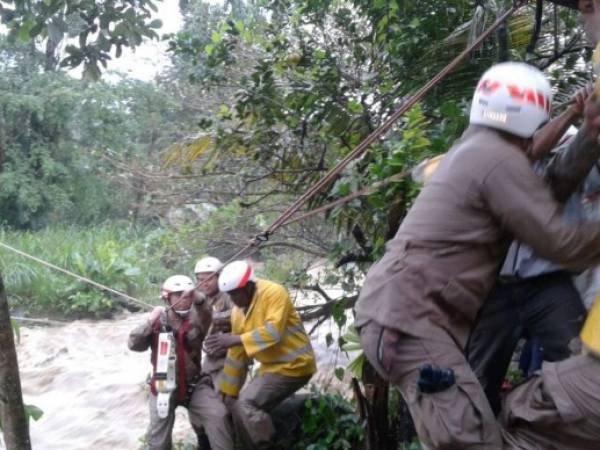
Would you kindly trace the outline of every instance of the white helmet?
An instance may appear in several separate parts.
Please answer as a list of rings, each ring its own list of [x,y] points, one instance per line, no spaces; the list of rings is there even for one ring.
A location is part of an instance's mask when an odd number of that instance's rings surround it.
[[[218,259],[214,257],[205,257],[197,261],[194,272],[197,274],[200,273],[211,273],[218,272],[223,267],[222,262]]]
[[[161,293],[161,298],[166,299],[168,298],[168,295],[174,292],[182,292],[194,288],[194,284],[191,278],[184,275],[173,275],[165,280],[162,286]]]
[[[163,283],[161,293],[161,298],[166,301],[170,293],[177,292],[182,292],[194,288],[194,284],[192,280],[188,277],[184,275],[175,275],[170,277]],[[189,308],[184,310],[180,310],[174,309],[177,314],[181,316],[185,316],[189,313],[190,309]]]
[[[520,137],[529,138],[545,122],[549,119],[552,102],[552,92],[549,82],[540,70],[524,63],[507,62],[495,65],[486,71],[480,80],[473,98],[470,115],[470,123],[482,125],[502,130]]]
[[[254,281],[254,275],[252,267],[247,261],[234,261],[224,267],[218,279],[219,290],[222,292],[229,292],[236,289],[242,288],[247,285],[248,281]]]

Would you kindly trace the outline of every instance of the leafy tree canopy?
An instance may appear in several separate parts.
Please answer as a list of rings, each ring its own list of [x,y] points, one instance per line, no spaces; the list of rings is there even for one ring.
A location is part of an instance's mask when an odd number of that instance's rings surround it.
[[[255,192],[269,192],[290,199],[304,191],[386,119],[404,101],[479,35],[512,2],[469,2],[462,0],[440,1],[364,1],[360,0],[295,2],[275,0],[248,6],[237,3],[219,13],[225,17],[217,24],[211,23],[210,38],[192,38],[203,2],[189,2],[186,29],[171,41],[178,61],[187,61],[189,81],[203,92],[228,88],[236,93],[214,108],[207,108],[199,121],[204,151],[189,154],[183,165],[196,161],[194,168],[208,175],[236,166],[234,180],[245,187],[238,190],[248,208],[266,202],[265,197],[256,198]],[[576,22],[576,12],[544,2],[538,21],[535,4],[521,9],[462,67],[398,123],[385,139],[373,145],[371,151],[348,167],[309,207],[315,207],[405,171],[425,157],[445,152],[466,126],[466,114],[474,84],[484,69],[497,60],[525,60],[547,70],[561,98],[587,79],[586,54]],[[339,238],[328,246],[328,254],[339,264],[358,263],[366,268],[382,251],[384,242],[395,233],[418,188],[404,178],[327,213],[327,221],[337,227]]]
[[[75,67],[83,65],[84,75],[96,80],[100,74],[100,65],[105,67],[112,54],[119,58],[124,47],[134,48],[140,45],[144,38],[159,38],[155,30],[162,26],[161,19],[152,19],[152,13],[157,11],[156,2],[149,0],[110,0],[104,1],[86,0],[82,1],[66,0],[44,0],[40,1],[22,0],[1,0],[0,5],[0,21],[8,28],[10,38],[25,42],[34,39],[46,41],[46,48],[50,53],[54,53],[59,43],[64,40],[67,42],[63,55],[59,57],[61,67]]]

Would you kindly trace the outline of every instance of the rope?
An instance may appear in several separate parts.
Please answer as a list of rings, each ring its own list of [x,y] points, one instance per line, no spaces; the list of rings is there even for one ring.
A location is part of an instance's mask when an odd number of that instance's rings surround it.
[[[374,183],[350,194],[344,197],[338,199],[320,207],[309,211],[305,213],[292,218],[286,221],[282,226],[286,226],[298,222],[327,211],[337,206],[348,203],[357,198],[362,196],[369,195],[382,188],[394,182],[398,182],[410,174],[412,169],[406,170],[380,181]]]
[[[10,318],[16,321],[23,321],[28,322],[45,324],[52,325],[63,326],[68,324],[71,322],[65,321],[54,320],[48,319],[39,319],[22,317],[12,316]]]
[[[476,49],[510,16],[525,4],[528,0],[516,0],[510,9],[503,14],[466,49],[462,52],[433,78],[412,96],[381,125],[369,135],[352,151],[339,162],[325,175],[286,209],[271,225],[268,229],[252,238],[249,243],[229,258],[223,265],[230,263],[245,254],[248,256],[253,253],[275,232],[284,225],[295,222],[348,202],[360,196],[365,195],[383,186],[406,176],[410,172],[406,171],[342,198],[290,220],[296,212],[328,184],[353,160],[364,154],[372,143],[384,135],[395,123],[399,118],[419,101],[466,59]],[[140,305],[151,309],[155,306],[142,301],[129,295],[74,273],[10,246],[0,242],[0,246],[17,254],[86,283]],[[195,288],[200,287],[218,273],[214,272],[204,281],[197,284]],[[171,309],[180,302],[177,302],[166,308]]]
[[[257,251],[261,244],[269,239],[269,237],[285,224],[295,222],[290,219],[295,213],[329,183],[353,160],[364,154],[373,142],[386,133],[400,117],[419,101],[466,59],[498,28],[502,25],[505,20],[527,3],[528,0],[515,0],[512,7],[504,13],[482,34],[433,78],[412,96],[381,125],[363,140],[359,145],[332,168],[316,183],[297,199],[263,232],[250,239],[249,243],[223,263],[223,266],[235,260],[242,255],[248,256]],[[298,220],[311,216],[335,206],[345,203],[367,192],[369,188],[365,188],[323,207],[300,216]],[[196,284],[197,289],[213,276],[218,275],[215,271],[206,281]],[[166,309],[174,308],[182,299]],[[403,172],[401,176],[406,176],[408,172]]]
[[[55,265],[46,261],[10,246],[4,243],[0,242],[0,247],[2,247],[26,258],[37,262],[47,267],[77,279],[81,281],[118,296],[130,301],[151,309],[156,305],[152,305],[129,295],[87,278]]]
[[[398,119],[419,101],[466,59],[510,16],[525,4],[528,0],[515,1],[512,7],[503,14],[465,50],[460,54],[410,98],[381,125],[369,135],[352,151],[347,155],[306,192],[284,211],[281,215],[265,232],[267,236],[273,233],[278,229],[309,200],[317,194],[323,187],[329,183],[353,160],[364,154],[371,144],[387,132]]]

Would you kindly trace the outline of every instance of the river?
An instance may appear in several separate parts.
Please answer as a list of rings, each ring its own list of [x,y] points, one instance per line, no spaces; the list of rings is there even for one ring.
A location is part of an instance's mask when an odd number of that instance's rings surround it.
[[[139,353],[129,351],[126,344],[129,331],[144,318],[144,314],[127,314],[112,320],[93,321],[89,320],[75,321],[58,326],[30,326],[22,323],[20,342],[17,347],[25,403],[35,405],[45,412],[39,421],[31,423],[31,437],[33,450],[79,450],[91,448],[99,450],[139,449],[148,423],[147,390],[145,381],[150,370],[149,352]],[[330,330],[335,334],[335,327],[327,321],[311,337],[316,352],[319,371],[313,379],[315,383],[330,390],[342,390],[347,393],[347,383],[341,383],[332,376],[334,366],[347,364],[346,355],[325,346],[325,336]],[[185,410],[179,407],[174,436],[175,440],[191,440],[192,437]],[[0,439],[0,449],[4,447]]]

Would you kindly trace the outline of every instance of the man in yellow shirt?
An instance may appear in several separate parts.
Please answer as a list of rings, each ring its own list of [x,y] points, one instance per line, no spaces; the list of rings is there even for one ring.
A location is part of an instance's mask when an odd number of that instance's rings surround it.
[[[219,277],[219,290],[228,293],[235,306],[232,312],[232,334],[211,335],[206,339],[205,344],[210,353],[228,348],[220,388],[231,410],[237,433],[248,448],[264,448],[271,443],[275,430],[268,412],[307,383],[316,370],[315,356],[308,336],[285,288],[278,284],[265,280],[254,278],[252,268],[246,261],[235,261],[224,267]],[[253,359],[260,362],[259,374],[242,389],[246,376],[248,363]]]

